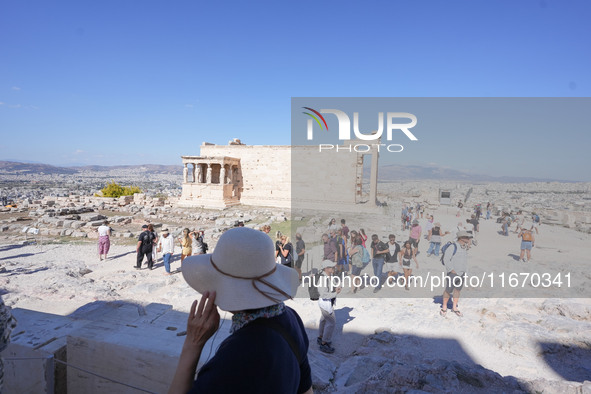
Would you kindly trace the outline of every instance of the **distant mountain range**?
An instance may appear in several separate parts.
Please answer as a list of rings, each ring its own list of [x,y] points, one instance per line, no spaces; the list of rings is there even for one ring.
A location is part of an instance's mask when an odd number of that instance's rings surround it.
[[[45,164],[33,163],[27,163],[8,161],[0,161],[0,173],[9,174],[37,174],[41,173],[48,174],[77,174],[85,171],[102,172],[107,172],[115,170],[133,170],[148,173],[173,174],[177,175],[182,174],[182,166],[178,165],[157,165],[153,164],[137,165],[103,166],[94,165],[88,166],[64,167]]]
[[[447,168],[432,166],[404,165],[387,165],[385,166],[380,166],[378,170],[378,178],[380,182],[392,182],[404,180],[426,180],[430,179],[454,181],[479,182],[521,183],[536,182],[572,182],[553,179],[547,179],[528,177],[515,177],[507,176],[497,177],[479,174],[473,174]],[[364,176],[369,176],[370,168],[364,168]]]
[[[447,168],[432,166],[404,165],[388,165],[379,167],[378,176],[380,182],[392,182],[404,180],[440,180],[474,182],[524,183],[529,182],[570,182],[553,179],[522,177],[511,177],[507,176],[495,177],[487,175],[473,174]],[[131,170],[149,174],[168,174],[181,175],[183,166],[179,165],[161,165],[153,164],[135,165],[101,166],[96,165],[86,166],[64,167],[38,163],[27,163],[11,161],[0,161],[0,174],[37,174],[41,173],[50,174],[78,174],[85,171],[102,172],[107,172],[115,170]],[[369,177],[370,170],[367,166],[364,171],[365,178]]]

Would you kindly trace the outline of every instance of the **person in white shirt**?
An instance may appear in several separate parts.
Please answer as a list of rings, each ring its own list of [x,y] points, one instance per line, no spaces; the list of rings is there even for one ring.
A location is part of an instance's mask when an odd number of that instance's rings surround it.
[[[171,258],[174,253],[174,241],[173,237],[169,236],[169,232],[168,229],[162,229],[162,237],[160,237],[158,241],[157,248],[158,252],[162,253],[165,270],[165,275],[171,275],[170,266],[170,262]]]
[[[109,223],[106,219],[102,225],[98,227],[98,233],[99,237],[98,244],[99,262],[103,260],[103,254],[105,262],[110,248],[110,243],[111,229],[108,225]]]

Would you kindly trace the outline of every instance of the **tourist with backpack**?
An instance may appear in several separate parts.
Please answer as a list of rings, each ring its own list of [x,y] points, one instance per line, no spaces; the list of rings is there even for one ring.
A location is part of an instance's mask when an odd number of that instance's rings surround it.
[[[148,225],[143,225],[142,228],[143,231],[140,233],[136,247],[136,251],[137,255],[136,264],[135,268],[139,270],[143,261],[144,256],[146,256],[148,263],[148,267],[151,271],[153,268],[152,250],[155,238],[154,233],[148,230]]]
[[[353,241],[353,246],[349,249],[349,254],[351,261],[352,270],[351,275],[351,282],[355,284],[354,280],[356,276],[360,276],[361,271],[364,266],[363,258],[364,260],[364,254],[367,254],[367,262],[369,262],[369,255],[366,249],[363,247],[361,238],[357,237]],[[359,287],[354,285],[353,293],[356,293],[359,289]]]
[[[444,317],[447,315],[447,309],[449,298],[453,296],[453,305],[452,312],[460,317],[464,315],[459,310],[457,306],[461,291],[463,287],[468,265],[467,253],[472,243],[473,235],[465,231],[459,231],[457,235],[457,242],[454,243],[450,242],[443,247],[441,260],[445,267],[446,272],[445,285],[442,307],[439,314]]]
[[[317,342],[322,352],[327,353],[334,353],[335,350],[331,341],[333,332],[336,325],[336,319],[334,311],[337,296],[340,292],[341,288],[332,288],[330,277],[335,274],[335,262],[331,260],[324,260],[322,263],[322,272],[319,278],[319,282],[318,286],[319,294],[318,305],[321,312],[321,316],[319,324],[319,334],[317,338]]]

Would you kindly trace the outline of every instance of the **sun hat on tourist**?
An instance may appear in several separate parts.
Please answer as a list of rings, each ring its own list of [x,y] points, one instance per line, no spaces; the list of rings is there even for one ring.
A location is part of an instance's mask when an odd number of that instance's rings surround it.
[[[437,227],[441,227],[441,224],[438,222],[437,222],[432,226]]]
[[[260,308],[273,305],[295,296],[299,283],[298,271],[275,262],[275,247],[273,242],[265,233],[246,227],[236,227],[227,231],[220,237],[213,253],[190,256],[184,259],[181,269],[185,281],[193,288],[201,294],[207,291],[216,291],[216,303],[222,310],[231,311],[237,311]]]
[[[322,268],[331,268],[336,266],[336,263],[333,261],[326,259],[327,260],[323,260],[322,264]]]
[[[419,222],[416,218],[415,220],[413,220],[412,224],[414,225],[415,224],[419,224]]]
[[[169,230],[167,229],[163,229],[162,232],[162,234],[169,234]]]

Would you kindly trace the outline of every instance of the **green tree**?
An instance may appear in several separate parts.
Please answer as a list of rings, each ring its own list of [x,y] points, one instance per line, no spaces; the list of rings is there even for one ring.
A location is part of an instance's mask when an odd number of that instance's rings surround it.
[[[127,196],[132,195],[136,193],[141,193],[141,189],[136,186],[122,186],[113,181],[107,184],[101,191],[103,197],[113,197],[117,198],[123,196]]]

